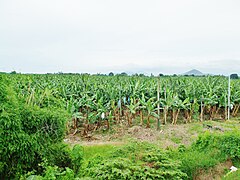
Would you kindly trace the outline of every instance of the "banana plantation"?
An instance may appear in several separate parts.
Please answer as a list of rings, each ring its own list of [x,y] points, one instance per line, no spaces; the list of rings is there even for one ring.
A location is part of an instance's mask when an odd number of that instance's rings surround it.
[[[161,124],[165,124],[170,123],[174,124],[181,123],[189,123],[193,121],[201,121],[219,119],[223,120],[227,118],[228,106],[228,78],[223,76],[193,77],[149,77],[127,76],[106,76],[82,74],[83,75],[55,75],[26,75],[18,74],[16,75],[7,75],[15,82],[14,87],[20,97],[26,101],[27,105],[36,105],[40,107],[48,107],[52,108],[56,107],[63,108],[71,114],[72,118],[68,123],[68,129],[74,129],[76,134],[79,127],[83,128],[82,133],[86,134],[101,127],[108,129],[115,124],[123,124],[127,126],[131,126],[137,123],[148,128],[154,123],[159,120]],[[232,117],[237,116],[240,108],[240,80],[231,80],[231,94],[230,105]]]

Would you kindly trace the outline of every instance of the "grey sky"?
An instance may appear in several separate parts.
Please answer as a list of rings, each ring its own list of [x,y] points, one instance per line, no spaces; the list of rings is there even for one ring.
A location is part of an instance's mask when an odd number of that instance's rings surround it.
[[[40,73],[61,71],[66,72],[84,72],[97,73],[120,72],[124,71],[128,72],[167,73],[181,73],[195,68],[205,72],[224,74],[235,72],[240,73],[240,0],[234,0],[111,0],[14,0],[0,0],[0,71],[8,71],[35,72]]]

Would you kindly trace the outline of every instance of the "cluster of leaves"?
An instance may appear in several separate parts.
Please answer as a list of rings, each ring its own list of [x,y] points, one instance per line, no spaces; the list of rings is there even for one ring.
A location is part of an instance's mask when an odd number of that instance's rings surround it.
[[[61,153],[57,155],[56,153],[51,154],[51,156],[58,156],[57,158],[51,157],[50,160],[54,159],[55,160],[51,162],[47,160],[39,165],[39,166],[43,168],[43,170],[40,174],[35,170],[29,172],[22,176],[21,175],[21,179],[25,180],[26,179],[47,180],[52,179],[69,180],[76,179],[78,179],[74,177],[78,174],[83,162],[83,150],[82,146],[78,145],[75,145],[72,150],[71,150],[64,145],[61,144],[60,146],[56,146],[54,150]],[[66,148],[65,151],[60,151],[59,148]],[[62,158],[65,157],[65,159]]]
[[[47,166],[42,176],[40,175],[34,175],[34,172],[30,172],[26,174],[19,179],[24,180],[42,180],[53,180],[57,179],[62,180],[70,180],[74,179],[75,174],[73,170],[67,167],[65,170],[62,169],[57,166]]]
[[[103,158],[99,155],[90,159],[88,165],[81,172],[81,176],[94,178],[101,179],[186,179],[187,175],[180,170],[181,163],[177,161],[172,159],[164,152],[160,150],[156,147],[152,145],[143,143],[132,143],[134,144],[127,145],[114,151],[108,160]]]
[[[167,151],[172,159],[178,160],[182,162],[181,170],[187,174],[189,178],[194,178],[202,169],[206,170],[211,167],[213,167],[220,163],[230,159],[234,162],[239,162],[240,158],[240,131],[230,131],[232,132],[218,133],[213,133],[207,132],[199,136],[198,140],[189,147],[187,148],[182,145],[176,150]]]
[[[204,134],[200,136],[193,146],[197,149],[201,151],[205,151],[209,149],[216,149],[220,151],[220,152],[228,157],[235,159],[237,158],[240,159],[240,132],[239,130],[235,130],[233,131],[225,132],[224,134],[220,133],[214,133],[214,134],[207,132]]]
[[[58,164],[61,167],[69,163],[69,154],[67,148],[61,144],[62,141],[65,134],[65,123],[68,116],[63,110],[56,109],[55,107],[41,108],[39,106],[26,104],[22,99],[18,97],[12,86],[10,81],[6,77],[5,75],[1,75],[0,78],[0,179],[16,178],[25,173],[32,170],[35,170],[40,173],[43,169],[38,165],[47,160],[50,165]]]

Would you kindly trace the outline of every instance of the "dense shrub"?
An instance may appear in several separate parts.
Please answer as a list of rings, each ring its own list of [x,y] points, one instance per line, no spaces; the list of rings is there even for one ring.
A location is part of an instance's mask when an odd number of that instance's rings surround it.
[[[31,173],[27,174],[23,176],[21,176],[20,180],[52,180],[74,180],[74,173],[72,169],[68,168],[67,168],[64,170],[56,166],[47,166],[45,171],[44,172],[42,176],[38,175],[31,175]]]
[[[179,169],[180,165],[177,162],[170,159],[166,161],[157,161],[157,160],[153,162],[135,163],[126,158],[115,158],[117,159],[109,160],[103,160],[100,164],[96,164],[90,168],[88,170],[88,174],[84,175],[94,178],[101,179],[181,179],[188,178],[186,177],[188,176]]]
[[[192,179],[202,170],[206,170],[211,167],[213,167],[220,163],[225,161],[230,158],[233,161],[239,161],[240,155],[240,131],[229,131],[231,132],[219,133],[213,133],[207,132],[199,136],[196,142],[191,146],[187,148],[181,145],[178,150],[173,150],[168,152],[171,158],[178,160],[182,162],[180,169],[187,174],[190,179]]]
[[[240,158],[240,131],[230,131],[228,132],[223,133],[225,134],[219,133],[206,133],[200,136],[199,137],[195,144],[193,144],[193,147],[199,150],[204,151],[211,149],[217,149],[221,151],[221,154],[229,157],[234,159],[235,158]]]
[[[75,145],[72,150],[71,152],[71,156],[72,166],[71,166],[75,173],[78,173],[82,165],[83,161],[83,147],[79,145]]]
[[[59,161],[59,155],[65,154],[64,153],[61,148],[57,148],[64,137],[65,121],[67,118],[67,114],[60,110],[52,108],[52,109],[41,108],[36,106],[29,106],[22,102],[22,100],[18,98],[11,85],[4,75],[0,75],[0,179],[12,178],[16,178],[25,173],[34,169],[38,171],[40,170],[38,164],[47,160],[52,164],[64,162],[67,158]],[[67,154],[62,157],[67,157]],[[58,145],[54,147],[56,143]],[[64,167],[67,164],[63,164]]]
[[[99,155],[90,159],[89,160],[89,164],[82,170],[80,175],[84,177],[91,177],[95,179],[157,179],[186,179],[187,177],[186,173],[180,171],[181,163],[176,160],[171,159],[166,153],[160,150],[152,145],[141,143],[135,143],[133,144],[127,145],[121,148],[119,148],[112,153],[112,156],[108,157],[107,159],[100,156]]]
[[[199,151],[193,148],[187,148],[186,151],[179,151],[173,150],[175,151],[169,152],[171,155],[171,156],[173,159],[181,161],[181,165],[180,169],[185,173],[188,175],[189,179],[193,179],[201,169],[205,169],[205,170],[216,165],[220,162],[225,160],[225,158],[221,157],[219,153],[219,151]]]

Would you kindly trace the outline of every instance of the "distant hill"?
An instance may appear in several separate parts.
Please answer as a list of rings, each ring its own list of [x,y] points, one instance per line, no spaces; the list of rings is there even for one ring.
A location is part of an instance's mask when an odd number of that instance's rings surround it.
[[[198,70],[194,69],[192,70],[191,70],[183,74],[184,75],[189,75],[200,76],[205,75],[203,73]]]

